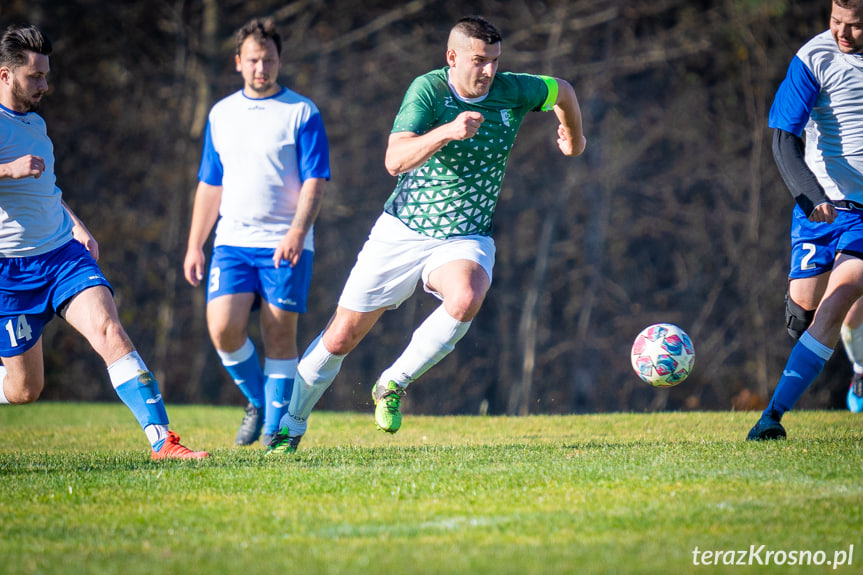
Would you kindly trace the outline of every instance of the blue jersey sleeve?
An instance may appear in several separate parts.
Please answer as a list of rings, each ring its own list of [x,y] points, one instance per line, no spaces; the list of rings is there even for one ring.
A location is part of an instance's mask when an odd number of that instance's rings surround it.
[[[322,119],[320,113],[314,113],[300,129],[297,140],[297,149],[300,177],[302,181],[312,178],[330,179],[329,151],[328,142]]]
[[[211,128],[209,121],[208,122],[205,131],[202,157],[198,174],[198,180],[207,184],[215,186],[221,186],[223,177],[223,167],[218,153],[215,149],[212,141]]]
[[[786,77],[781,84],[777,92],[769,114],[769,127],[786,131],[800,137],[808,121],[812,110],[820,92],[820,86],[814,75],[799,57],[795,56],[789,66]]]

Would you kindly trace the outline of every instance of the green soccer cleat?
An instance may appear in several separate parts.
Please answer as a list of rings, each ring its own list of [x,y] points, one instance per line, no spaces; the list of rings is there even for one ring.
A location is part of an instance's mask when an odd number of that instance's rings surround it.
[[[377,382],[373,388],[372,393],[375,404],[375,421],[378,429],[390,433],[395,433],[400,429],[402,421],[402,416],[400,412],[401,397],[405,395],[405,389],[399,386],[394,382],[390,381],[379,395],[377,392],[379,385]]]
[[[285,455],[294,453],[297,451],[302,435],[292,436],[288,427],[282,427],[272,438],[266,449],[265,456],[276,455]]]

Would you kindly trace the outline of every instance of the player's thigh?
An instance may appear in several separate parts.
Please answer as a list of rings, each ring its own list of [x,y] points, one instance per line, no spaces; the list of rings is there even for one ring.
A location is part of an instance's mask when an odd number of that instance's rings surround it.
[[[130,352],[134,350],[131,340],[120,323],[116,306],[111,291],[102,285],[87,288],[73,296],[65,306],[63,314],[64,319],[89,342],[96,352],[109,364]]]
[[[791,225],[791,251],[789,279],[793,280],[811,278],[829,273],[833,268],[839,243],[845,233],[852,233],[856,221],[843,211],[839,213],[836,220],[833,224],[810,222],[798,205],[794,207]],[[794,300],[799,304],[803,306],[803,301]],[[800,295],[805,298],[805,293]]]
[[[207,308],[207,322],[211,337],[217,348],[222,351],[234,351],[243,345],[247,337],[246,333],[250,314],[256,295],[248,292],[222,295],[208,301]]]
[[[261,333],[266,356],[275,359],[291,359],[297,357],[298,353],[296,340],[299,313],[282,309],[270,303],[266,302],[261,305],[260,313]]]
[[[806,310],[813,310],[817,308],[827,287],[830,275],[830,271],[816,276],[800,278],[791,278],[788,285],[789,295],[792,301],[801,307]]]
[[[257,293],[258,286],[257,270],[255,266],[255,256],[263,250],[255,248],[247,248],[220,245],[213,249],[208,277],[207,290],[207,302],[229,295],[248,293]]]
[[[834,269],[830,275],[828,285],[817,311],[812,325],[809,329],[810,334],[826,345],[831,346],[837,342],[841,324],[851,307],[863,294],[863,260],[858,257],[846,254],[839,254]]]
[[[382,308],[396,309],[413,294],[421,277],[424,253],[420,250],[411,251],[411,245],[404,246],[388,244],[380,239],[370,237],[359,254],[339,297],[338,305],[346,309],[362,313],[373,312]]]
[[[301,313],[306,312],[313,268],[314,253],[310,250],[304,250],[294,266],[284,262],[277,268],[273,264],[273,253],[272,249],[257,256],[255,260],[258,290],[264,301],[273,308],[277,308],[288,312]]]
[[[31,403],[38,398],[44,386],[44,365],[42,345],[42,340],[40,336],[36,342],[23,353],[12,356],[5,356],[1,359],[6,370],[6,375],[3,382],[3,392],[9,402],[15,404]]]
[[[454,260],[446,263],[436,268],[429,273],[427,285],[430,290],[441,295],[445,307],[450,315],[461,321],[467,321],[473,318],[479,310],[483,302],[491,281],[484,267],[476,261],[468,260]]]

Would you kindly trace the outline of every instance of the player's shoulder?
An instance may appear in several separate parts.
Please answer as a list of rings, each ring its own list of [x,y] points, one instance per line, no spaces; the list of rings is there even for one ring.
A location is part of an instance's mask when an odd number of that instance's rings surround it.
[[[7,142],[14,139],[25,138],[35,133],[42,135],[48,134],[45,119],[35,112],[29,112],[25,114],[17,113],[0,106],[0,141]]]
[[[245,98],[242,89],[230,94],[217,101],[211,108],[211,113],[218,113],[224,110],[230,109],[235,106],[242,103]]]
[[[222,106],[232,103],[230,102],[242,101],[245,97],[242,89],[240,89],[220,99],[214,106]]]
[[[416,89],[444,91],[448,90],[448,78],[447,73],[448,67],[432,70],[416,77],[411,83],[411,89],[416,90]]]
[[[283,86],[281,91],[271,97],[273,101],[281,104],[306,106],[317,111],[317,107],[311,98],[300,93]]]
[[[821,64],[832,62],[840,52],[829,29],[815,36],[803,45],[798,51],[796,55],[801,61],[811,68]]]
[[[495,76],[492,89],[498,97],[511,98],[521,98],[530,97],[540,91],[544,92],[547,88],[543,77],[535,74],[505,71],[503,72],[498,72]]]
[[[31,112],[23,113],[15,112],[1,105],[0,106],[0,121],[9,126],[13,126],[17,124],[23,124],[33,126],[40,126],[44,127],[46,124],[44,118],[35,112]]]
[[[540,84],[544,84],[543,76],[535,74],[529,73],[506,71],[496,73],[494,82],[499,85],[509,87],[513,89],[521,89],[527,87],[532,87]]]

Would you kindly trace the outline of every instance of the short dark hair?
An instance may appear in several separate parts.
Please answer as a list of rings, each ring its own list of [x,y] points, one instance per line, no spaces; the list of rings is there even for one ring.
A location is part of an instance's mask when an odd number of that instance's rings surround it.
[[[468,38],[473,38],[482,40],[487,44],[492,44],[501,42],[502,38],[500,33],[497,28],[481,16],[467,16],[459,20],[454,26],[452,30],[457,31],[463,34]]]
[[[260,45],[265,45],[268,39],[272,39],[276,46],[277,52],[280,56],[282,47],[280,35],[277,30],[274,22],[272,18],[260,19],[256,18],[251,20],[238,30],[235,36],[235,50],[237,55],[240,55],[241,49],[243,44],[247,38],[252,37]]]
[[[833,3],[842,8],[856,11],[863,8],[863,0],[833,0]]]
[[[49,39],[35,26],[29,25],[25,26],[13,25],[7,28],[0,39],[0,66],[6,66],[14,69],[27,63],[27,57],[26,52],[32,52],[48,56],[52,51],[52,45]]]

